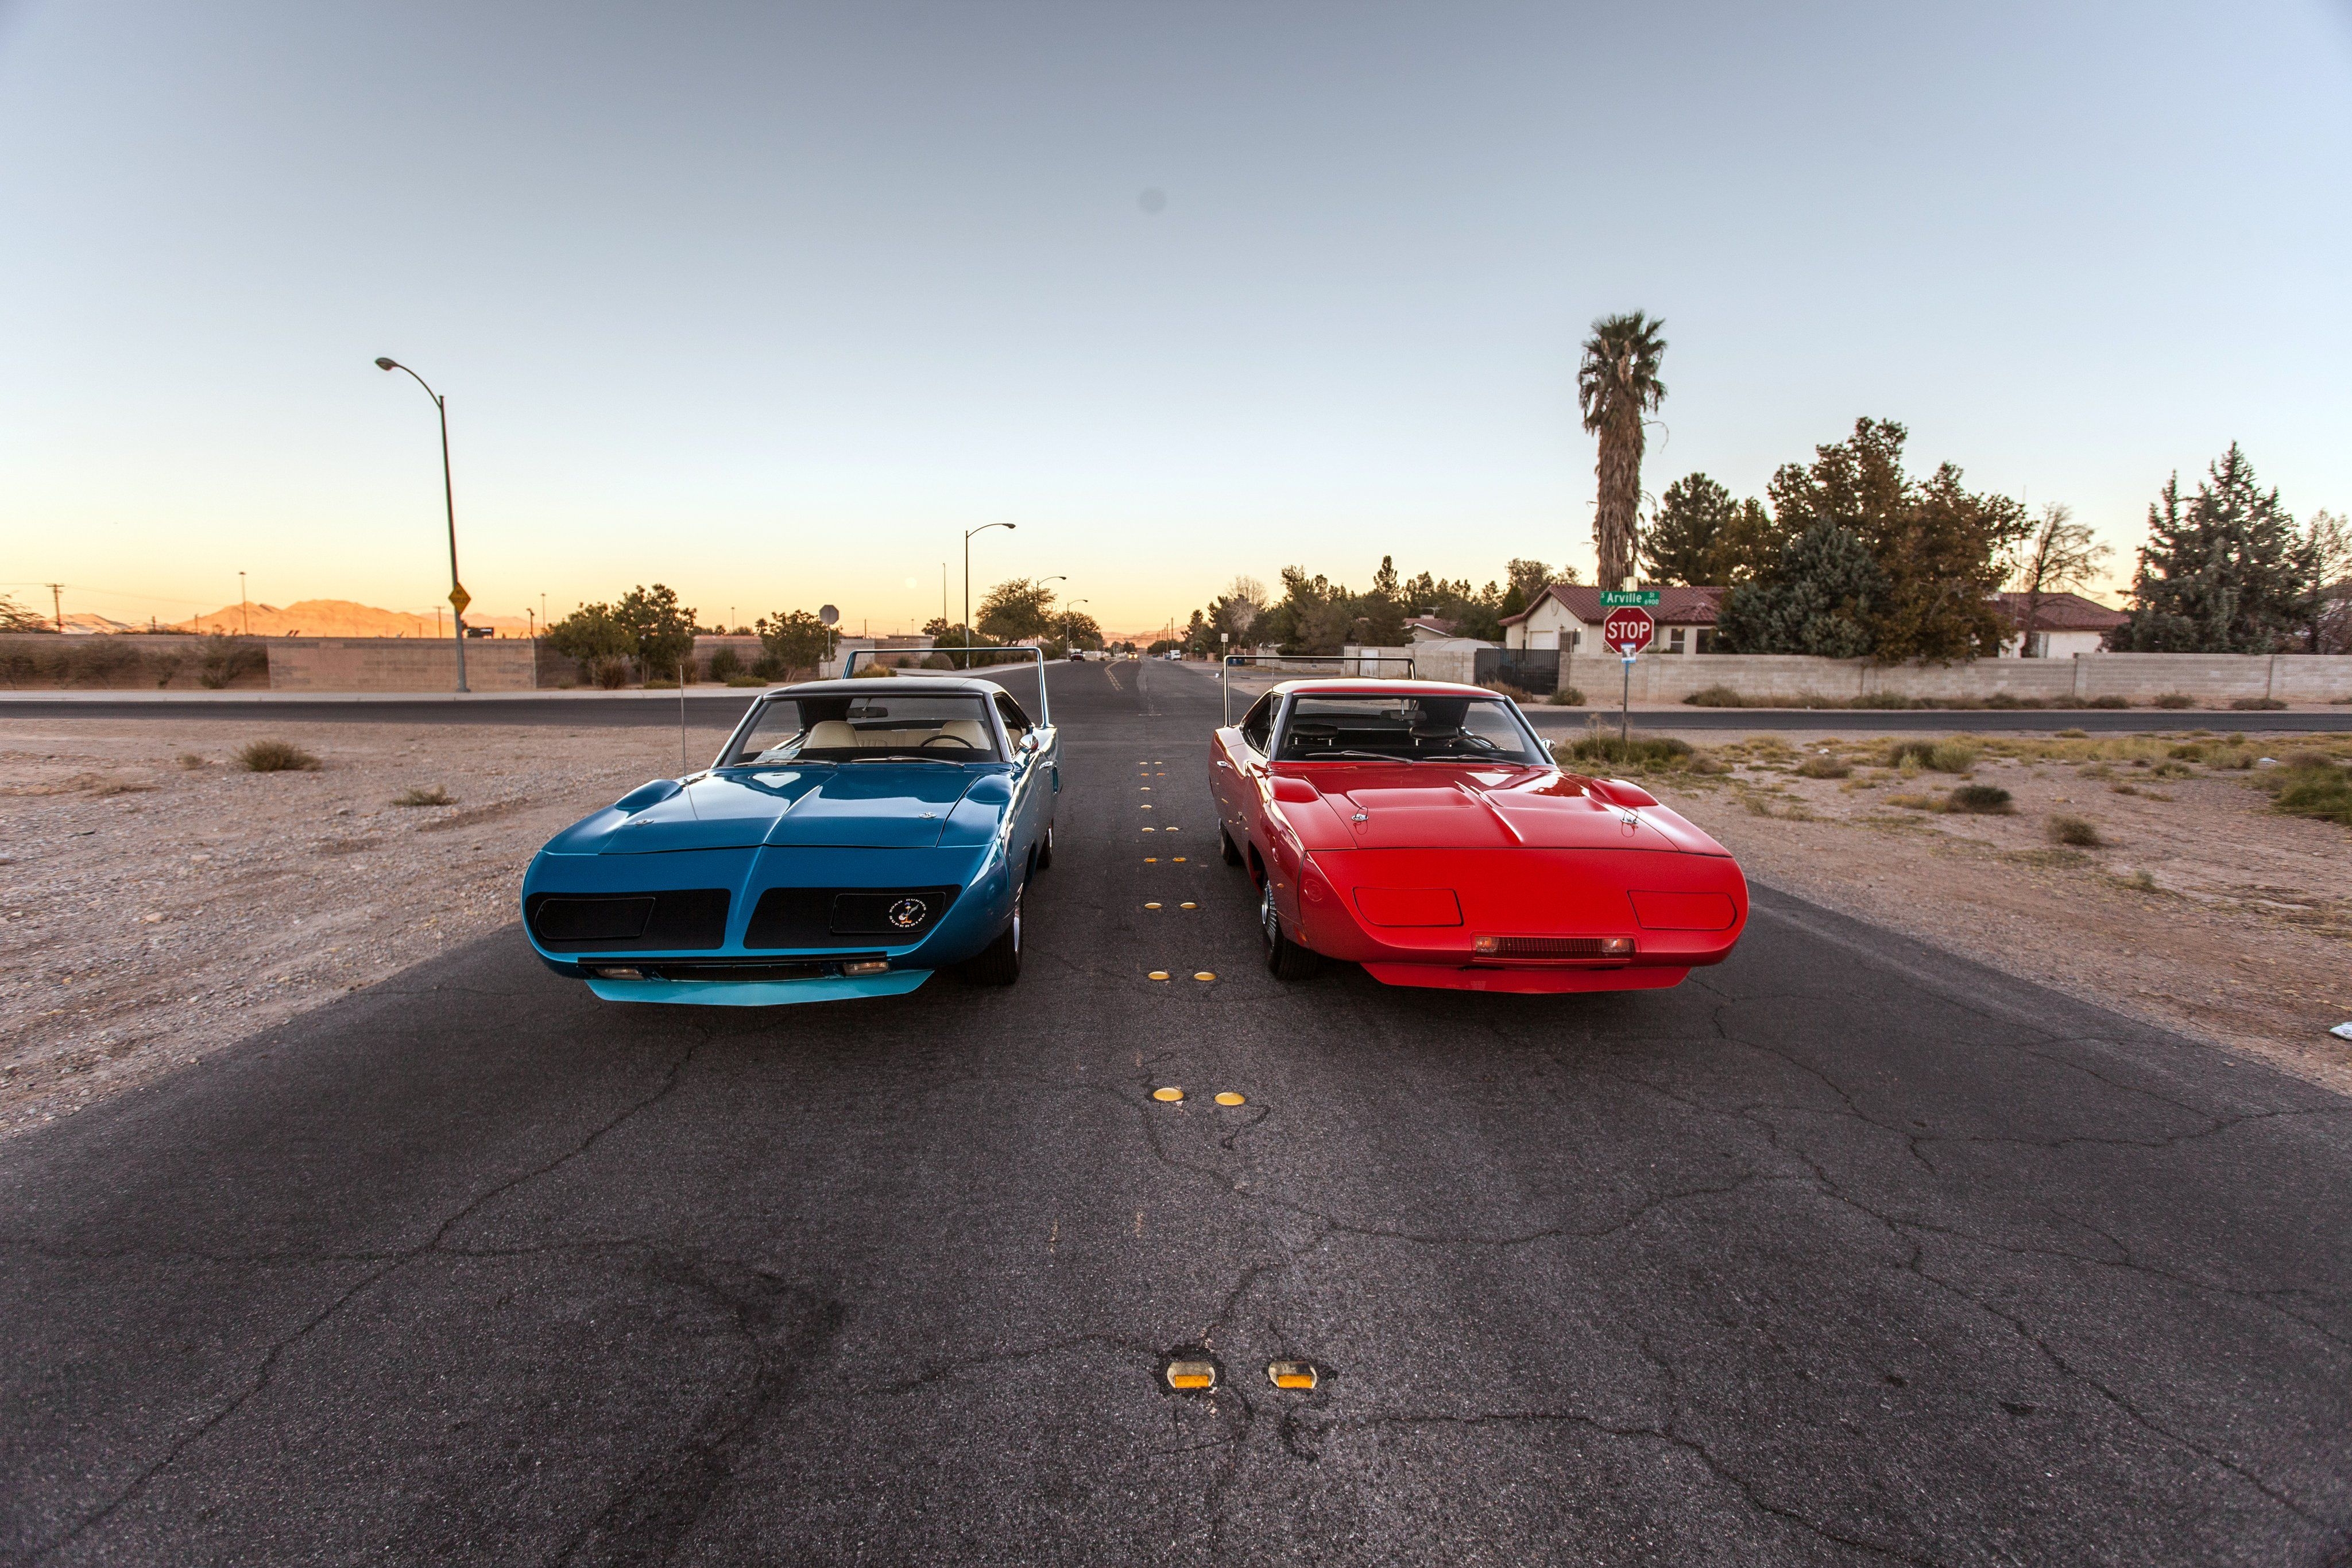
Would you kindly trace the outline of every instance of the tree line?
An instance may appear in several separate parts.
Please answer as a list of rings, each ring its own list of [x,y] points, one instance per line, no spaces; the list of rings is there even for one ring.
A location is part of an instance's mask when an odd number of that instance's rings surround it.
[[[1574,581],[1579,574],[1571,565],[1554,569],[1539,559],[1513,558],[1502,577],[1475,590],[1468,580],[1447,580],[1424,570],[1404,580],[1385,555],[1369,587],[1360,593],[1301,566],[1284,567],[1280,575],[1282,592],[1276,597],[1255,579],[1239,575],[1204,608],[1195,610],[1174,645],[1197,657],[1247,646],[1269,646],[1292,655],[1334,655],[1348,644],[1395,647],[1408,641],[1407,621],[1431,613],[1463,636],[1499,642],[1504,618],[1520,613],[1549,582]]]
[[[1704,473],[1688,474],[1665,487],[1645,529],[1639,526],[1646,421],[1665,401],[1664,322],[1638,311],[1598,319],[1583,346],[1577,384],[1582,428],[1596,438],[1594,542],[1601,587],[1622,587],[1638,561],[1648,583],[1727,586],[1716,642],[1725,651],[1946,662],[1997,653],[2014,625],[1990,600],[2005,584],[2023,594],[2027,630],[2045,596],[2088,587],[2109,551],[2061,505],[2030,517],[2020,501],[1967,491],[1959,468],[1947,461],[1924,478],[1905,471],[1906,428],[1894,421],[1859,418],[1850,436],[1777,470],[1763,499],[1738,498]],[[2352,545],[2343,518],[2323,509],[2300,528],[2234,442],[2186,498],[2175,473],[2152,506],[2131,584],[2132,619],[2107,639],[2116,652],[2352,652]]]
[[[691,679],[701,674],[720,681],[742,672],[766,681],[814,674],[836,649],[837,634],[815,614],[803,610],[772,612],[735,634],[756,633],[762,650],[746,672],[731,649],[715,654],[705,671],[689,667],[697,636],[726,634],[721,628],[698,626],[696,609],[680,604],[675,591],[657,583],[635,587],[614,602],[584,603],[546,629],[543,639],[551,650],[579,661],[591,681],[614,688],[635,676],[639,682]]]

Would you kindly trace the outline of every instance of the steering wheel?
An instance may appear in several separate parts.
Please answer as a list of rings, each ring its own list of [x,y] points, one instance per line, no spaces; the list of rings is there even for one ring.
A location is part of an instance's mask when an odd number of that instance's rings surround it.
[[[927,748],[940,742],[945,741],[956,745],[962,749],[977,749],[971,742],[961,737],[941,731],[928,737],[919,744],[918,749]]]

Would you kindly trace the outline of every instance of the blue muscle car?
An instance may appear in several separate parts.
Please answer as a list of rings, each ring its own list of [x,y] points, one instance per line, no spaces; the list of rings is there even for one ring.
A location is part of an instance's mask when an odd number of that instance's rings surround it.
[[[711,768],[684,779],[651,781],[559,834],[536,855],[522,883],[524,927],[542,960],[606,999],[759,1006],[908,992],[946,967],[980,984],[1011,985],[1021,969],[1023,895],[1033,874],[1051,863],[1059,749],[1045,695],[1041,657],[1036,721],[997,685],[963,677],[852,678],[782,686],[756,699]]]

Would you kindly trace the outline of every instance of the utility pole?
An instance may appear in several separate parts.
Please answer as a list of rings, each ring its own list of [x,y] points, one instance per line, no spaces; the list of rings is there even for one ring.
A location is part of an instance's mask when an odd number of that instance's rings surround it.
[[[398,370],[412,376],[435,402],[439,418],[441,444],[445,473],[445,508],[446,513],[448,549],[452,585],[449,600],[453,611],[457,693],[468,693],[466,668],[466,630],[462,614],[471,601],[459,578],[454,521],[454,491],[448,444],[446,400],[410,368],[388,358],[379,358],[373,362],[383,371]],[[438,633],[439,617],[436,606],[436,637]]]
[[[240,613],[243,634],[250,636],[249,611],[247,607],[249,600],[247,589],[247,573],[241,570],[238,574],[240,582]]]
[[[970,559],[971,539],[974,534],[995,528],[1002,528],[1011,530],[1018,526],[1009,521],[984,525],[964,531],[964,646],[968,651],[971,645],[971,639]],[[969,669],[970,661],[967,657],[966,664]]]
[[[46,585],[51,588],[53,596],[53,619],[57,631],[62,634],[63,629],[61,607],[61,584],[53,582]]]

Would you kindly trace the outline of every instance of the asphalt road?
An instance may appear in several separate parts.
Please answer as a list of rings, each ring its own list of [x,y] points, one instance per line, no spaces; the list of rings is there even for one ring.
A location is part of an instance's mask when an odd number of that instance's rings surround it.
[[[497,725],[529,727],[675,727],[681,706],[675,695],[603,695],[368,697],[206,696],[201,700],[77,694],[69,703],[51,697],[0,696],[0,718],[66,716],[256,721]],[[1633,711],[1632,727],[1654,730],[1816,731],[2050,732],[2074,727],[2095,733],[2137,733],[2203,729],[2218,733],[2299,733],[2352,730],[2352,707],[2322,711],[2274,712],[2126,710],[1953,710],[1716,709],[1677,707]],[[684,704],[690,723],[698,729],[730,725],[756,694],[749,690],[690,689]],[[1527,711],[1544,732],[1584,728],[1591,716],[1615,724],[1616,708],[1557,708],[1537,705]],[[1199,665],[1150,664],[1171,689],[1187,677],[1213,693],[1207,712],[1214,713],[1214,672]],[[1018,690],[1034,689],[1034,675],[1008,668],[974,671]],[[1235,685],[1236,715],[1267,682]]]
[[[1549,999],[1384,989],[1354,970],[1286,988],[1261,971],[1244,883],[1217,862],[1201,757],[1213,692],[1189,672],[1084,667],[1052,673],[1069,756],[1058,861],[1032,894],[1029,972],[1008,992],[936,981],[907,998],[761,1012],[606,1006],[542,971],[509,929],[0,1152],[0,1559],[47,1563],[1052,1563],[2335,1564],[2352,1558],[2352,1107],[2323,1092],[1768,893],[1735,960],[1670,992]],[[1164,1392],[1161,1358],[1192,1345],[1223,1364],[1211,1396]],[[1296,1355],[1327,1369],[1313,1393],[1276,1392],[1265,1364]]]

